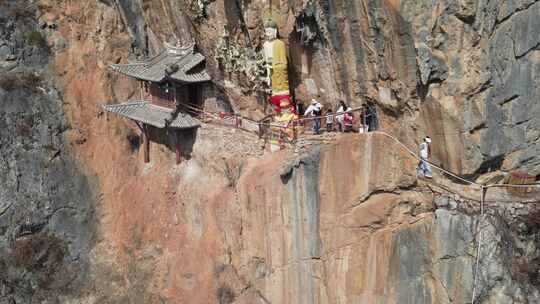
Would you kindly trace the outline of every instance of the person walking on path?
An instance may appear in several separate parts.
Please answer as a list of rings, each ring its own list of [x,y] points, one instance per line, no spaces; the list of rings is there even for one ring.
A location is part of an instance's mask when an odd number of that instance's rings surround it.
[[[296,105],[295,103],[296,113],[299,115],[303,115],[304,111],[304,105],[301,101],[297,100]]]
[[[374,131],[378,129],[378,121],[377,112],[375,107],[372,103],[368,103],[366,107],[366,123],[368,126],[368,130],[370,131]]]
[[[321,120],[320,115],[321,117],[322,106],[317,100],[313,99],[310,105],[306,110],[304,114],[304,116],[308,116],[309,114],[311,117],[315,117],[317,118],[313,119],[314,123],[313,126],[313,130],[314,134],[319,134],[320,130],[320,126]]]
[[[428,160],[430,156],[430,150],[431,138],[428,136],[426,136],[423,141],[420,145],[420,158],[421,158],[418,170],[419,175],[420,175],[427,178],[432,178],[432,172],[429,162],[428,164]]]
[[[345,112],[343,120],[344,132],[352,132],[353,129],[354,117],[352,112]]]
[[[345,128],[344,127],[344,115],[337,115],[336,118],[338,127],[338,131],[343,132]],[[339,107],[336,113],[339,114],[347,111],[351,108],[347,106],[344,101],[341,100],[339,103]]]
[[[326,132],[333,132],[334,128],[334,123],[335,117],[331,114],[333,114],[331,109],[328,109],[326,113],[327,117],[326,118]]]

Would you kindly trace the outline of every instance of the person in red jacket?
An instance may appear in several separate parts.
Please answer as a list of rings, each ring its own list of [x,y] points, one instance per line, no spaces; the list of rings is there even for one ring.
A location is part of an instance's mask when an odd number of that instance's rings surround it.
[[[353,112],[346,112],[343,118],[344,132],[351,132],[352,130],[353,125],[354,121],[354,117],[352,113]]]

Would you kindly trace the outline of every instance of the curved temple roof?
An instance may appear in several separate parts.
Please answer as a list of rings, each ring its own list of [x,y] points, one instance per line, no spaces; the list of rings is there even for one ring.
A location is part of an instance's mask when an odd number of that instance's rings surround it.
[[[195,43],[184,47],[178,47],[165,43],[165,49],[160,53],[154,57],[142,62],[125,64],[111,64],[110,67],[113,70],[122,74],[142,80],[154,82],[161,82],[168,78],[180,82],[193,83],[209,81],[211,78],[203,67],[198,67],[205,59],[203,55],[194,50]],[[170,69],[170,73],[166,72]]]
[[[182,129],[187,129],[199,127],[201,123],[197,119],[192,117],[188,114],[180,112],[174,117],[174,110],[167,108],[158,106],[146,101],[136,101],[134,102],[129,102],[120,104],[108,105],[104,105],[102,106],[105,111],[113,113],[131,119],[160,128],[163,128],[167,126],[167,121],[172,120],[168,126],[169,128]]]

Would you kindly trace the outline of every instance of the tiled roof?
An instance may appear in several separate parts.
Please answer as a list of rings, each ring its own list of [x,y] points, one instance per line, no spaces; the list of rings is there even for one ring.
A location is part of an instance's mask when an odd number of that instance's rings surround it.
[[[110,65],[111,69],[128,76],[143,80],[155,82],[160,82],[168,78],[178,81],[191,83],[208,81],[211,79],[204,68],[200,69],[194,69],[205,60],[204,56],[194,50],[194,44],[184,47],[175,47],[165,43],[165,49],[160,54],[143,62],[124,64],[114,64]],[[168,68],[171,74],[166,73]]]
[[[136,101],[134,102],[129,102],[120,104],[108,105],[103,105],[104,110],[118,115],[160,128],[164,128],[166,125],[166,120],[171,120],[175,110],[158,106],[146,101]],[[177,115],[169,125],[168,128],[185,129],[200,127],[200,121],[185,113],[179,112]]]

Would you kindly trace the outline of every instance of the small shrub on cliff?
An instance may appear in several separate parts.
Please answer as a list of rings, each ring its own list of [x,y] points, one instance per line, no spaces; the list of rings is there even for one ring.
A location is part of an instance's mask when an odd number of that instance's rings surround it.
[[[36,276],[38,285],[43,288],[48,288],[53,281],[52,277],[60,271],[62,267],[63,260],[67,250],[65,245],[61,240],[54,236],[42,234],[40,233],[19,238],[15,243],[12,253],[13,265],[19,268],[22,268]]]
[[[0,74],[0,87],[7,91],[11,91],[19,89],[28,90],[32,92],[38,92],[38,86],[42,85],[42,80],[40,75],[30,72],[18,72],[12,73]]]
[[[222,169],[223,173],[226,178],[228,182],[228,186],[231,187],[235,188],[242,173],[243,167],[244,164],[242,162],[230,161],[224,160]]]
[[[511,265],[510,263],[510,268],[512,272],[513,277],[519,282],[524,283],[528,283],[534,286],[540,286],[540,256],[529,260],[525,257],[513,259]]]
[[[38,30],[33,30],[24,34],[25,41],[30,45],[42,48],[47,46],[46,40],[43,34]]]
[[[520,253],[518,254],[512,254],[510,259],[508,260],[513,278],[514,278],[520,282],[527,283],[540,288],[540,255],[538,252],[538,248],[540,248],[540,210],[535,210],[527,214],[520,216],[517,222],[510,226],[512,231],[510,233],[517,235],[522,239],[526,240],[530,244],[527,246],[534,244],[536,251],[525,254],[526,250],[515,245],[509,247]]]
[[[234,291],[230,288],[226,286],[223,286],[219,287],[216,293],[217,299],[219,304],[230,304],[234,302],[236,296],[235,295]]]

